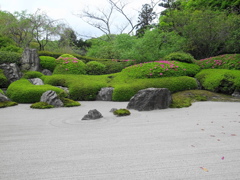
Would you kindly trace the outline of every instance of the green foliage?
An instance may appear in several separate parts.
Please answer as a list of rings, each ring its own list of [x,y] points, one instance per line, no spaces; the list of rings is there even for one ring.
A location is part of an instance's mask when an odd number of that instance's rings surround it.
[[[144,63],[137,64],[126,68],[121,73],[125,74],[130,77],[135,78],[154,78],[163,77],[182,76],[193,76],[199,72],[200,70],[199,66],[194,64],[185,63],[174,61],[169,61],[161,60],[163,61],[159,61]]]
[[[98,76],[90,75],[92,76],[84,75],[53,75],[51,76],[45,76],[43,77],[44,83],[54,85],[58,85],[65,86],[69,88],[69,97],[74,100],[77,101],[91,100],[95,100],[98,93],[102,87],[107,87],[107,76]]]
[[[184,76],[180,76],[182,77],[168,77],[164,78],[144,79],[127,79],[126,77],[122,79],[123,80],[117,78],[117,82],[119,82],[120,83],[114,85],[113,97],[111,98],[115,101],[129,101],[139,90],[148,88],[152,87],[157,88],[167,88],[172,92],[170,93],[186,90],[192,89],[196,89],[197,87],[197,83],[195,79],[190,77]]]
[[[0,89],[0,93],[4,95],[4,93],[2,89]]]
[[[193,63],[195,60],[193,56],[191,54],[183,52],[175,52],[171,53],[163,58],[166,60],[172,60],[188,63]]]
[[[49,104],[45,102],[37,102],[33,104],[29,107],[31,108],[36,109],[47,109],[54,108],[54,106]]]
[[[53,74],[82,74],[86,74],[85,67],[86,66],[85,63],[71,55],[63,55],[67,57],[60,57],[56,60],[57,64],[56,68],[54,69]],[[73,57],[70,57],[71,56]]]
[[[39,102],[41,97],[43,93],[49,90],[53,90],[54,91],[58,94],[63,91],[62,89],[49,85],[34,85],[30,83],[27,79],[21,79],[11,83],[6,92],[8,97],[12,100],[19,103],[32,103]]]
[[[196,75],[196,77],[200,82],[204,89],[220,93],[228,94],[232,94],[233,93],[235,89],[239,89],[240,87],[240,72],[239,70],[235,70],[217,69],[206,69],[204,70],[203,70]]]
[[[196,61],[196,65],[197,64],[203,69],[223,69],[236,70],[240,70],[240,54],[224,54],[226,55],[221,55],[214,57],[207,58]]]
[[[63,98],[61,99],[64,104],[64,107],[70,107],[78,106],[82,105],[78,102],[67,98]]]
[[[28,71],[24,73],[23,78],[28,79],[36,78],[40,78],[44,75],[40,72],[36,71]]]
[[[95,61],[91,61],[86,64],[86,68],[84,69],[86,69],[86,73],[90,75],[100,75],[104,73],[106,66],[103,64],[99,62]]]
[[[8,80],[4,74],[3,70],[1,68],[0,70],[0,88],[4,88],[8,86],[9,85],[9,81]]]
[[[21,54],[19,53],[14,52],[0,51],[0,64],[7,63],[15,63],[19,64],[21,58]]]
[[[56,59],[52,57],[48,56],[39,56],[40,60],[40,64],[43,69],[47,69],[53,72],[57,64]]]
[[[127,109],[117,109],[119,110],[115,110],[113,113],[114,115],[119,116],[127,116],[131,114],[129,110]]]
[[[5,102],[0,102],[0,108],[8,107],[18,105],[18,103],[10,101],[3,101]]]
[[[57,59],[62,58],[72,58],[72,59],[76,58],[76,57],[70,54],[63,54]]]

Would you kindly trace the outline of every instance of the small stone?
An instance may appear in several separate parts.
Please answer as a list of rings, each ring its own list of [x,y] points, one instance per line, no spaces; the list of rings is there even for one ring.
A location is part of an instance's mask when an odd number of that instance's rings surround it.
[[[87,115],[86,115],[81,119],[84,120],[92,120],[99,119],[103,117],[102,115],[98,110],[94,109],[95,110],[90,110]]]

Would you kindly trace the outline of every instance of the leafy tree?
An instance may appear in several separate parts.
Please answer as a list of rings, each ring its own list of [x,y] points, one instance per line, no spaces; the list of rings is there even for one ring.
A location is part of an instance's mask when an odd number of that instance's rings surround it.
[[[142,7],[141,13],[139,15],[138,19],[138,23],[136,27],[137,30],[136,35],[139,37],[143,36],[146,29],[153,27],[152,22],[156,17],[157,16],[155,12],[153,11],[153,7],[152,7],[148,4],[144,4]]]

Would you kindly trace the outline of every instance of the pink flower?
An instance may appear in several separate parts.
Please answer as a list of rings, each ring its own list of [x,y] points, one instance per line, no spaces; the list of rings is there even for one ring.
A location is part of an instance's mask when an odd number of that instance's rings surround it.
[[[163,75],[163,73],[160,73],[160,75]]]

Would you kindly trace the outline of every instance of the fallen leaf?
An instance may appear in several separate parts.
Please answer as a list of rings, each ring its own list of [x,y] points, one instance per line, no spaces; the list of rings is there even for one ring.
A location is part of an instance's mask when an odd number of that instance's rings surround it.
[[[200,168],[206,172],[209,172],[207,168],[201,167]]]
[[[194,147],[196,146],[192,145],[190,146]]]
[[[213,121],[210,122],[213,123]]]
[[[224,126],[221,127],[224,128]]]
[[[231,136],[238,136],[235,134],[231,134]]]
[[[220,139],[217,139],[217,141],[220,141]]]
[[[203,131],[204,131],[204,129],[200,129]]]
[[[226,158],[224,156],[220,159],[224,160]]]
[[[215,137],[215,135],[210,135],[211,137]]]

